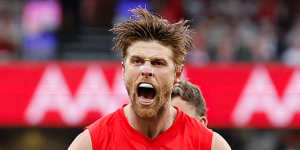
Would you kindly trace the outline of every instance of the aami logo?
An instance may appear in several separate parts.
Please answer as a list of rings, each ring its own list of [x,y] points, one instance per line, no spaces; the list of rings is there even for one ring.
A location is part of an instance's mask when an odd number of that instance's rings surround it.
[[[26,112],[26,118],[29,123],[33,124],[37,124],[41,122],[46,112],[50,110],[54,110],[59,112],[61,114],[62,118],[67,124],[72,125],[80,123],[84,118],[86,114],[89,110],[95,110],[101,112],[102,114],[106,114],[114,111],[126,102],[127,94],[122,78],[121,70],[117,73],[115,82],[111,91],[101,69],[99,66],[90,66],[87,70],[79,87],[76,95],[72,96],[63,75],[60,70],[58,66],[53,65],[47,67],[29,105]]]
[[[233,113],[233,122],[238,126],[242,126],[247,124],[251,119],[253,114],[257,112],[262,112],[266,114],[272,124],[277,127],[283,127],[287,126],[291,122],[293,118],[296,113],[300,113],[300,73],[297,69],[292,76],[281,100],[280,100],[273,83],[266,69],[262,67],[258,67],[254,69],[236,106]]]

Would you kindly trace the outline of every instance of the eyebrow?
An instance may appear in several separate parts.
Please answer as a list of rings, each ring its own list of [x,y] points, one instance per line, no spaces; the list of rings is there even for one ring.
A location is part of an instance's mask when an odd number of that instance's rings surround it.
[[[150,57],[151,62],[153,60],[166,60],[167,58],[166,57],[156,56],[154,57]],[[130,55],[131,59],[136,59],[137,58],[141,59],[145,59],[145,57],[136,55],[132,55],[131,57]]]
[[[132,58],[137,59],[135,58],[144,59],[144,57],[136,55],[131,55],[133,56],[130,56],[132,60]]]

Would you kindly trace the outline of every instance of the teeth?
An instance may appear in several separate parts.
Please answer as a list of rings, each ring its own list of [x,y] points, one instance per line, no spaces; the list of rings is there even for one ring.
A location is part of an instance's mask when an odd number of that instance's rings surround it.
[[[142,83],[138,86],[140,87],[147,88],[152,88],[154,87],[150,84],[146,83]]]

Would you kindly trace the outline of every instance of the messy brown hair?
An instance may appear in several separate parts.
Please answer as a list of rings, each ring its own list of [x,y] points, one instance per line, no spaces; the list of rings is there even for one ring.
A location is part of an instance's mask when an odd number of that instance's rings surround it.
[[[199,88],[195,85],[188,81],[183,80],[183,81],[178,82],[174,85],[171,97],[173,98],[177,96],[180,96],[183,100],[187,102],[196,108],[196,112],[200,117],[202,116],[206,116],[206,112],[207,110],[205,101],[201,92]]]
[[[173,60],[176,65],[176,69],[181,69],[181,65],[184,61],[184,57],[188,50],[190,50],[192,45],[192,39],[190,35],[191,32],[187,23],[189,21],[184,21],[182,20],[176,23],[172,24],[167,20],[153,14],[143,8],[139,7],[138,8],[130,10],[134,15],[128,20],[116,25],[110,30],[115,34],[114,40],[115,44],[113,48],[115,50],[120,50],[122,55],[123,60],[127,55],[127,49],[133,42],[138,41],[146,41],[155,40],[166,46],[171,46],[173,53]]]

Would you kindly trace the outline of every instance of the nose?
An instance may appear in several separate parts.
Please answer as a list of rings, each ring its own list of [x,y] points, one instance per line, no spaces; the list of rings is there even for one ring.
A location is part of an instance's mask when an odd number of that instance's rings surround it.
[[[141,68],[141,75],[145,77],[152,77],[154,72],[152,66],[151,68],[151,64],[148,64],[146,63],[142,66],[141,66],[140,70]]]
[[[142,76],[146,77],[150,77],[154,75],[153,74],[152,72],[142,72]]]

